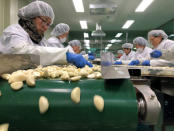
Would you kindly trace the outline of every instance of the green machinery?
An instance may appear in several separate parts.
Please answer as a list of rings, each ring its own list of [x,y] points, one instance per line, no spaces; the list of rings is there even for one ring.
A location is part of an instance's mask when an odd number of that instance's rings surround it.
[[[86,130],[91,131],[106,130],[113,131],[111,130],[122,131],[136,131],[137,125],[139,121],[149,124],[154,124],[158,116],[160,109],[160,105],[154,94],[142,93],[142,89],[145,87],[139,88],[140,86],[135,87],[129,79],[118,79],[108,80],[100,79],[96,80],[92,79],[83,79],[77,82],[61,81],[59,79],[49,80],[36,80],[36,87],[28,87],[25,83],[21,90],[17,91],[12,90],[9,85],[7,81],[0,79],[0,90],[2,94],[0,97],[0,123],[9,123],[9,131],[28,130],[43,130],[47,131],[62,130]],[[46,96],[49,102],[49,107],[48,111],[44,114],[40,114],[38,105],[39,97],[42,96]],[[103,112],[99,112],[95,107],[93,103],[93,98],[95,94],[104,97],[104,108]],[[80,87],[81,91],[81,99],[79,104],[75,104],[70,98],[71,90],[75,87]],[[149,95],[152,97],[145,97]]]

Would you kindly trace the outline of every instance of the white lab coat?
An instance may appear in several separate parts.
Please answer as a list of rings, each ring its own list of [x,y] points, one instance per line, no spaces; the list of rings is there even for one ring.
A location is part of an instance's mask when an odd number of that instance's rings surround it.
[[[154,49],[159,50],[163,51],[162,52],[162,56],[159,58],[152,58],[150,61],[150,65],[153,66],[174,66],[174,41],[167,39],[165,40],[164,40],[159,44],[157,48]]]
[[[46,46],[53,47],[64,48],[64,46],[57,37],[53,36],[51,37],[47,40],[47,44],[49,44]]]
[[[122,61],[122,64],[127,65],[131,60],[134,56],[135,55],[135,51],[130,50],[132,51],[127,55],[124,53],[123,54],[120,58],[120,59],[116,61]]]
[[[5,29],[0,39],[0,52],[4,54],[31,54],[40,55],[40,64],[42,65],[61,64],[65,64],[67,63],[66,59],[66,55],[67,49],[65,48],[44,47],[42,46],[47,45],[45,39],[44,39],[41,41],[39,45],[34,43],[33,43],[28,34],[19,24],[15,24],[10,26]]]
[[[140,61],[140,65],[143,61],[148,60],[150,60],[151,57],[150,54],[153,50],[151,48],[147,47],[145,47],[142,53],[140,53],[137,51],[136,51],[134,56],[131,60],[131,61],[134,60],[139,60]]]

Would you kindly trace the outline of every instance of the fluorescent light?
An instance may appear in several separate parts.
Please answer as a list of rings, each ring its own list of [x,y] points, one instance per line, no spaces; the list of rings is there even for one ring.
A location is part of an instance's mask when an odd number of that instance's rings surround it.
[[[84,43],[87,44],[88,43],[89,45],[90,41],[91,40],[84,40]]]
[[[118,34],[114,37],[118,37],[117,38],[121,36],[123,33],[116,33]]]
[[[89,37],[88,33],[84,33],[84,38],[88,38]]]
[[[112,45],[113,44],[108,44],[107,47],[111,47]]]
[[[105,50],[109,49],[109,47],[106,47]]]
[[[112,43],[120,43],[122,40],[113,39],[108,42]]]
[[[152,0],[142,0],[141,2],[136,9],[135,12],[144,12],[149,5],[154,1]]]
[[[73,0],[73,2],[76,12],[84,12],[84,10],[83,1],[81,0]]]
[[[87,47],[85,48],[89,50],[90,48],[91,47]]]
[[[123,26],[121,27],[124,29],[128,29],[135,21],[136,20],[127,20]]]
[[[87,25],[87,21],[80,21],[81,28],[83,29],[87,29],[88,28]]]

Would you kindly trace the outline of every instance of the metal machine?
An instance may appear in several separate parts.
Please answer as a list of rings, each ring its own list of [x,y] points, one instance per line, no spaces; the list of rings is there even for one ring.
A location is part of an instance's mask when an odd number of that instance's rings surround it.
[[[161,107],[155,93],[151,90],[149,86],[142,84],[137,84],[133,83],[128,77],[124,78],[118,77],[116,78],[105,75],[103,75],[103,79],[83,79],[77,82],[63,81],[59,79],[41,79],[36,81],[36,87],[28,87],[25,83],[21,90],[17,91],[12,90],[9,85],[7,81],[0,79],[0,89],[1,93],[0,100],[0,124],[5,123],[9,123],[9,131],[36,130],[47,130],[51,131],[60,130],[86,130],[91,131],[106,130],[113,131],[111,130],[122,131],[136,131],[139,122],[140,123],[151,125],[155,125],[158,120]],[[49,110],[44,114],[40,114],[38,104],[40,96],[47,96],[49,103]],[[104,101],[104,108],[103,112],[99,112],[95,107],[93,101],[94,95],[99,95],[103,97]],[[81,91],[81,96],[80,103],[76,104],[71,100],[70,95],[73,88],[80,87]],[[115,70],[119,67],[114,67],[110,69],[118,75],[118,73],[123,73],[124,70]],[[108,73],[110,71],[107,69]]]

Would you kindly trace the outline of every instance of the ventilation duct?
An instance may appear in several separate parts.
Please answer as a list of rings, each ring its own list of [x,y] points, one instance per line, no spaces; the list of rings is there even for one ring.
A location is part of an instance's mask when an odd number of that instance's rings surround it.
[[[92,32],[91,36],[96,37],[103,37],[107,35],[101,30],[101,26],[99,26],[96,22],[96,30]]]
[[[97,0],[95,3],[91,3],[89,6],[91,16],[92,15],[112,15],[116,13],[116,9],[117,7],[116,3],[109,0]]]

